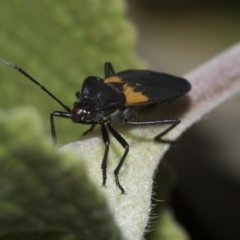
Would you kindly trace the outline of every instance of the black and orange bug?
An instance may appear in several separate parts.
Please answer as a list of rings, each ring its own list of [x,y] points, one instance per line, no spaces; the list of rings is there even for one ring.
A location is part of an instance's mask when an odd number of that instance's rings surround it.
[[[53,111],[50,116],[51,132],[54,143],[57,142],[54,119],[56,117],[72,119],[73,122],[82,124],[91,125],[89,129],[84,134],[91,132],[98,123],[101,128],[102,136],[105,147],[105,151],[101,166],[103,178],[103,186],[105,186],[107,177],[106,168],[107,170],[107,160],[110,142],[109,140],[108,129],[113,136],[122,146],[125,150],[114,172],[116,184],[122,193],[126,193],[124,189],[121,185],[118,176],[120,170],[129,151],[129,145],[125,140],[112,126],[112,122],[118,119],[122,120],[124,123],[137,126],[142,125],[165,124],[170,124],[169,127],[154,138],[157,142],[170,143],[170,141],[163,140],[162,137],[175,127],[181,121],[175,118],[147,121],[131,121],[130,116],[137,108],[148,108],[158,104],[163,105],[169,103],[190,91],[191,87],[190,83],[186,80],[182,78],[163,73],[160,73],[148,70],[128,70],[117,73],[115,73],[111,63],[105,63],[105,75],[104,79],[92,76],[86,78],[83,83],[81,93],[79,90],[76,94],[77,100],[73,105],[72,110],[68,107],[47,89],[25,71],[19,67],[0,58],[0,62],[17,70],[26,77],[38,86],[65,109],[65,111]]]

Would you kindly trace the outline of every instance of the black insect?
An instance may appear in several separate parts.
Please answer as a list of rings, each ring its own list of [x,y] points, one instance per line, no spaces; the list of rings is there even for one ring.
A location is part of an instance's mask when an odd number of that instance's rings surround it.
[[[108,129],[125,150],[114,172],[116,184],[122,193],[126,193],[124,189],[121,185],[118,176],[120,170],[124,162],[129,150],[129,145],[125,140],[112,126],[112,122],[117,119],[122,120],[125,124],[136,125],[171,124],[168,128],[155,137],[155,140],[160,142],[169,143],[170,141],[162,140],[162,137],[175,127],[180,121],[175,118],[150,121],[131,121],[130,117],[135,110],[142,107],[147,108],[157,104],[166,104],[172,101],[190,91],[191,87],[190,83],[186,80],[182,78],[147,70],[128,70],[116,73],[110,63],[105,63],[105,79],[91,76],[86,78],[83,83],[81,92],[75,93],[78,101],[73,104],[72,110],[64,104],[54,95],[26,72],[17,66],[2,59],[0,59],[1,62],[17,70],[31,81],[37,85],[64,108],[66,112],[60,111],[54,111],[50,116],[50,120],[52,137],[55,144],[57,141],[54,119],[56,117],[67,118],[71,119],[75,123],[91,125],[89,129],[84,134],[91,132],[98,123],[101,128],[102,136],[105,147],[105,151],[101,165],[103,178],[103,186],[105,186],[107,177],[106,168],[107,170],[107,160],[110,142],[109,140]]]

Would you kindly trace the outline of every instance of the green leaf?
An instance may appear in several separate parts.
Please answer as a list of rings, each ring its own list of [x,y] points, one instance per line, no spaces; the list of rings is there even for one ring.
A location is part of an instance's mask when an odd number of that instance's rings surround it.
[[[85,166],[79,157],[63,154],[54,149],[50,141],[43,132],[42,124],[37,113],[33,109],[19,108],[15,111],[0,111],[0,127],[1,131],[0,142],[0,239],[100,239],[121,239],[120,234],[107,205],[104,197],[99,193],[98,188],[89,179],[86,173]]]

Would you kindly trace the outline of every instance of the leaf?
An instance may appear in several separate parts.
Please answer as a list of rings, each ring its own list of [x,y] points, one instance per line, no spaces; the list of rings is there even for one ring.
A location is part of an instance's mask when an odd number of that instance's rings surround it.
[[[111,142],[108,167],[108,174],[107,189],[103,189],[110,207],[118,226],[122,229],[125,239],[141,239],[144,234],[149,218],[149,214],[151,210],[151,198],[153,179],[155,172],[160,160],[169,148],[168,144],[160,144],[153,141],[153,137],[163,130],[163,126],[130,127],[119,123],[114,126],[130,145],[130,150],[127,158],[119,175],[121,183],[127,192],[126,196],[119,196],[119,189],[116,188],[113,175],[113,172],[123,153],[123,149],[115,140],[111,138]],[[181,123],[168,134],[167,138],[175,140],[178,137],[189,127],[194,123],[199,120],[207,113],[227,99],[233,96],[240,91],[240,44],[235,46],[186,76],[192,85],[192,89],[188,95],[163,108],[156,109],[151,116],[149,113],[147,117],[155,117],[159,119],[164,116],[180,117]],[[99,184],[102,177],[99,168],[104,151],[100,131],[94,131],[94,132],[76,142],[64,146],[62,151],[69,152],[73,152],[82,156],[92,180]],[[170,227],[174,226],[174,222],[172,222]]]
[[[33,109],[23,108],[19,108],[13,111],[0,111],[0,125],[1,129],[0,142],[0,234],[1,238],[8,239],[100,239],[122,239],[103,196],[89,179],[86,173],[85,166],[79,157],[70,156],[56,151],[53,147],[50,141],[43,133],[43,128],[38,115]]]

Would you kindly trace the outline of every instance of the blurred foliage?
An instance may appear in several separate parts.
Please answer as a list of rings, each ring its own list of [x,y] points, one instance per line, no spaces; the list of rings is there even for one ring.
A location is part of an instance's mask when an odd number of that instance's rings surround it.
[[[103,69],[105,61],[111,61],[116,71],[118,71],[129,68],[135,68],[141,66],[133,53],[135,34],[133,29],[125,17],[123,1],[121,0],[114,1],[110,0],[95,0],[87,1],[77,0],[69,2],[63,1],[32,1],[23,0],[19,1],[5,1],[1,3],[0,14],[0,27],[1,31],[0,46],[0,57],[17,65],[22,68],[46,87],[61,100],[72,109],[73,102],[76,101],[75,93],[80,90],[83,80],[88,76],[96,76],[103,77],[104,73]],[[27,104],[36,106],[44,119],[44,125],[46,130],[50,132],[49,114],[55,110],[63,110],[61,106],[16,71],[0,64],[0,86],[1,90],[0,103],[0,108],[11,108],[19,105],[23,105]],[[75,140],[81,137],[82,129],[86,126],[77,125],[68,120],[58,118],[56,121],[57,132],[60,142],[64,143]]]
[[[86,173],[84,164],[75,156],[66,155],[58,153],[53,148],[50,140],[42,131],[43,127],[38,115],[33,109],[19,108],[13,111],[0,111],[0,126],[1,130],[0,141],[0,233],[0,239],[62,239],[66,240],[83,239],[121,239],[120,234],[111,215],[104,198],[90,181]]]

